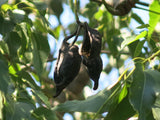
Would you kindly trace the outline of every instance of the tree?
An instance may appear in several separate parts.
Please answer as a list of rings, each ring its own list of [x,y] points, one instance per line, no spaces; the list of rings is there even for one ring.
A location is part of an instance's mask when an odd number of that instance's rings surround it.
[[[136,117],[140,120],[160,120],[160,61],[160,40],[159,36],[160,32],[158,26],[160,22],[160,5],[159,0],[153,0],[150,5],[137,0],[135,1],[131,0],[113,1],[109,3],[104,0],[91,0],[86,4],[85,8],[81,8],[80,3],[83,1],[77,0],[71,0],[67,1],[57,0],[44,1],[38,0],[1,0],[0,3],[0,83],[0,119],[5,120],[19,120],[24,119],[33,120],[51,120],[62,119],[65,113],[70,113],[74,119],[78,119],[75,112],[80,112],[80,119],[86,120],[89,119],[103,118],[106,120],[124,120],[132,117]],[[102,35],[102,41],[101,54],[108,56],[103,61],[109,60],[111,61],[104,66],[103,73],[109,74],[114,68],[119,71],[118,75],[119,77],[116,83],[109,88],[106,88],[98,93],[87,98],[84,97],[85,92],[84,87],[87,86],[91,87],[90,80],[86,67],[82,64],[81,65],[80,71],[77,76],[63,91],[58,97],[54,98],[55,92],[55,84],[53,78],[48,76],[52,68],[51,63],[57,61],[56,55],[57,43],[55,48],[49,45],[48,35],[52,36],[52,40],[59,42],[61,39],[61,32],[65,38],[71,35],[78,37],[84,35],[84,29],[74,33],[76,31],[78,24],[87,22],[79,20],[79,16],[82,16],[88,20],[88,26],[93,29],[94,27]],[[64,10],[64,4],[70,7],[70,8],[75,15],[75,21],[67,26],[63,26],[61,16]],[[132,9],[134,8],[148,11],[149,17],[149,22],[145,23]],[[49,18],[54,15],[59,23],[56,27],[51,27]],[[140,25],[136,28],[140,31],[137,35],[134,29],[129,26],[133,19]],[[129,57],[131,60],[131,64],[126,68],[124,63]],[[74,42],[79,45],[83,43],[83,37],[79,37],[81,38]],[[128,34],[121,33],[125,29]],[[106,113],[105,115],[101,113]]]

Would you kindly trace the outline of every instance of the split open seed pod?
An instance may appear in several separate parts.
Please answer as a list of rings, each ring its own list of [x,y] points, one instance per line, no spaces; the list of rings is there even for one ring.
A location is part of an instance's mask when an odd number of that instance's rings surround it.
[[[67,87],[74,79],[77,75],[80,69],[81,61],[81,56],[79,55],[78,48],[79,50],[78,46],[74,45],[71,46],[64,40],[61,47],[59,51],[59,55],[57,61],[54,73],[54,79],[56,86],[56,94],[53,96],[56,97],[61,93],[63,89]]]

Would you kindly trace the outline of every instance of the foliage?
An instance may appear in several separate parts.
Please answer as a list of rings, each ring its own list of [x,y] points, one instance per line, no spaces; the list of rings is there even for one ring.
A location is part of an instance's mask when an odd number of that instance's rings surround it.
[[[104,5],[98,2],[92,2],[97,0],[90,0],[83,9],[81,6],[81,1],[78,0],[76,5],[74,0],[52,0],[48,1],[34,0],[1,0],[0,3],[0,119],[5,120],[19,120],[23,119],[30,120],[55,120],[62,119],[65,113],[70,113],[74,119],[83,119],[85,120],[90,119],[103,118],[106,120],[124,120],[133,117],[138,117],[139,120],[160,120],[160,47],[160,31],[157,26],[160,24],[160,4],[158,0],[154,0],[148,7],[149,22],[145,23],[140,16],[131,10],[127,15],[115,17],[110,13],[107,10]],[[89,78],[85,68],[81,66],[82,67],[78,76],[57,98],[53,98],[55,91],[55,83],[49,75],[52,68],[52,63],[55,63],[56,59],[55,58],[59,42],[65,36],[72,33],[76,27],[76,20],[79,15],[87,20],[90,27],[95,28],[102,34],[102,47],[101,54],[107,54],[107,58],[103,59],[103,61],[111,60],[110,62],[103,66],[103,73],[108,74],[112,72],[114,68],[119,71],[119,78],[115,84],[102,90],[96,94],[85,99],[85,92],[84,87],[87,86],[91,87],[88,81]],[[73,13],[75,13],[75,21],[67,26],[63,25],[61,17],[64,10],[64,5],[69,6]],[[56,19],[57,25],[53,27],[49,20],[53,15]],[[134,19],[139,25],[135,30],[130,25]],[[49,36],[53,37],[51,41],[57,43],[55,47],[49,45]],[[125,62],[130,59],[130,65],[125,66]],[[82,41],[81,37],[76,43],[81,45]],[[80,118],[76,114],[75,112],[80,112]],[[147,5],[143,3],[137,2],[143,6]],[[138,35],[135,31],[139,31]]]

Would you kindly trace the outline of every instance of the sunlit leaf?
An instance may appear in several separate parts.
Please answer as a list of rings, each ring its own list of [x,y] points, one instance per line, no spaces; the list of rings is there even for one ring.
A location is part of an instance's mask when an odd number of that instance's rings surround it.
[[[147,35],[147,31],[144,31],[142,32],[138,35],[137,36],[135,35],[132,36],[127,38],[122,42],[121,47],[122,48],[123,48],[128,45],[140,39],[141,38],[145,37]]]
[[[150,26],[148,30],[148,36],[150,39],[153,32],[155,27],[160,19],[160,5],[159,0],[155,0],[150,4],[149,8],[150,12],[149,13],[149,24]],[[153,13],[155,12],[159,12],[157,13]],[[152,12],[153,10],[154,12]]]

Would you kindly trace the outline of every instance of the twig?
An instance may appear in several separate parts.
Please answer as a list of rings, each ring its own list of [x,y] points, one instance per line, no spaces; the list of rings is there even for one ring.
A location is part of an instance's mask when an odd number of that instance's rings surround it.
[[[77,25],[78,24],[81,22],[79,20],[77,6],[78,8],[77,4],[77,0],[74,0],[74,10],[76,18]]]

